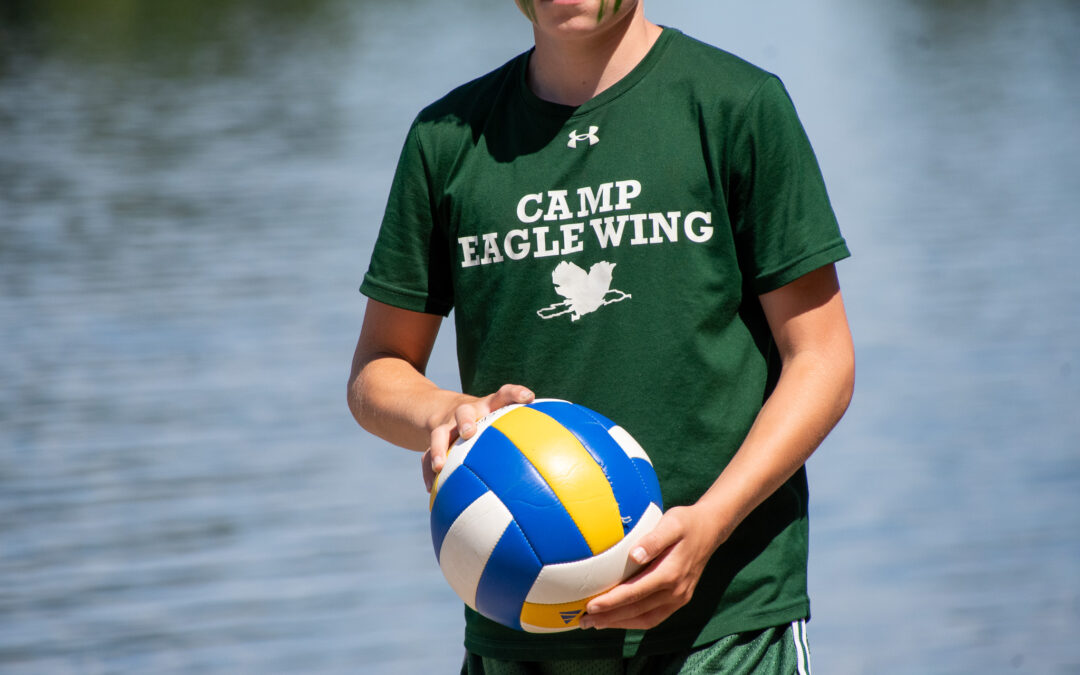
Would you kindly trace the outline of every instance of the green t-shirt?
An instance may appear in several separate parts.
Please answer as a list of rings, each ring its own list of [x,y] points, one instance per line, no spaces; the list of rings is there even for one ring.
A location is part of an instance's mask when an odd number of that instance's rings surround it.
[[[507,382],[525,384],[540,396],[568,399],[594,409],[626,428],[645,447],[657,470],[666,506],[693,504],[734,455],[779,375],[780,360],[757,297],[847,255],[815,157],[787,93],[777,78],[721,50],[667,28],[643,61],[621,81],[578,108],[559,105],[536,98],[524,81],[529,52],[453,91],[421,112],[408,133],[362,293],[381,302],[415,311],[444,314],[454,309],[462,390],[484,396]],[[482,655],[521,660],[658,653],[688,648],[731,634],[806,618],[807,484],[802,469],[743,522],[712,558],[690,603],[652,631],[582,631],[549,635],[519,634],[467,610],[466,647]]]

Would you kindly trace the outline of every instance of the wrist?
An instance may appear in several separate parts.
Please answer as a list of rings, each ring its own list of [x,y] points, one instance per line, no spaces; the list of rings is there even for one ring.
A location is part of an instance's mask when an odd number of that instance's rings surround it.
[[[691,506],[694,512],[694,518],[702,527],[712,548],[711,553],[728,539],[742,520],[744,516],[730,493],[723,490],[717,490],[715,483],[698,501]]]

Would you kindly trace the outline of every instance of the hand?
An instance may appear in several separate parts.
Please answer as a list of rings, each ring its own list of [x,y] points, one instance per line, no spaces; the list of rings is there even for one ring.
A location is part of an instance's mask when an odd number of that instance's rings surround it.
[[[663,516],[655,528],[642,538],[629,555],[638,564],[650,564],[636,575],[590,601],[581,622],[582,628],[607,628],[646,629],[655,627],[690,600],[706,564],[721,541],[715,529],[715,518],[697,512],[698,506],[670,508]]]
[[[514,403],[525,404],[534,400],[535,396],[532,391],[521,385],[505,384],[496,392],[482,398],[463,396],[464,402],[460,402],[448,412],[441,423],[435,425],[430,434],[430,445],[421,458],[423,476],[426,488],[430,493],[436,476],[443,468],[449,448],[458,438],[468,439],[476,433],[476,421],[498,409]]]

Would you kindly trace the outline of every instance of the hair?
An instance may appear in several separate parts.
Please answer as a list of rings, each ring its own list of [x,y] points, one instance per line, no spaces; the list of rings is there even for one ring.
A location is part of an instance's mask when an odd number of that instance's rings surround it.
[[[535,9],[533,5],[533,0],[516,0],[519,7],[529,20],[535,22],[536,18],[535,13]]]

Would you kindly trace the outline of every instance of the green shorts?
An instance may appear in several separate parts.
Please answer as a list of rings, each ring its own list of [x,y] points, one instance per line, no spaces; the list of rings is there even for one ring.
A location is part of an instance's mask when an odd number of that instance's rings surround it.
[[[770,675],[810,675],[809,650],[806,638],[805,621],[799,620],[785,626],[780,626],[758,631],[731,635],[704,646],[680,653],[622,658],[583,659],[542,661],[507,661],[489,658],[467,653],[461,671],[462,675],[701,675],[708,673]]]

